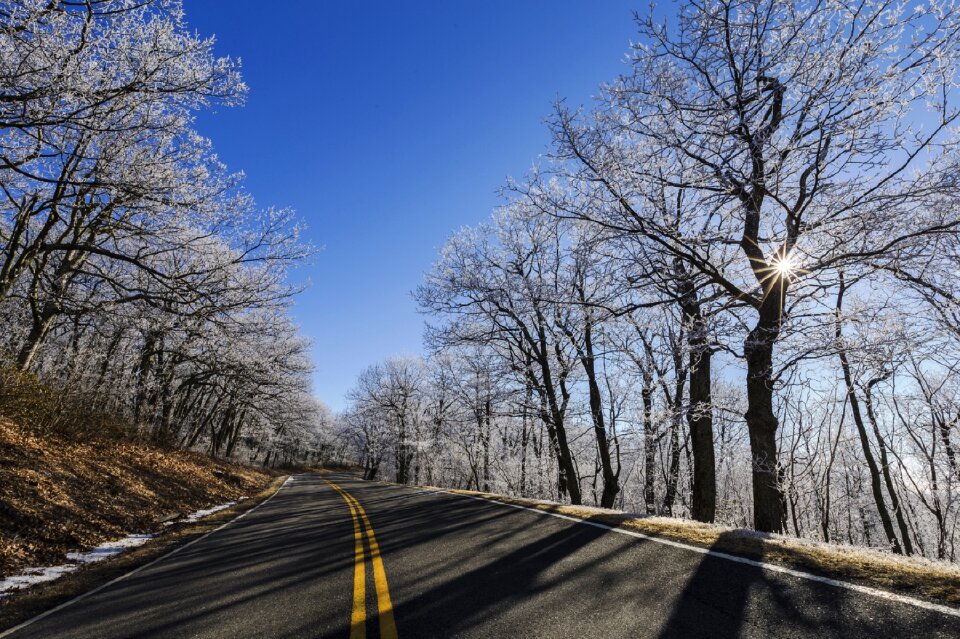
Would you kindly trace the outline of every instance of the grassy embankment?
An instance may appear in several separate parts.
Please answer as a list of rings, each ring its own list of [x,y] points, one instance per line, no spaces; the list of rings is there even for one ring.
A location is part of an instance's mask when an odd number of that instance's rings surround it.
[[[254,495],[270,482],[271,475],[263,471],[215,460],[201,454],[156,448],[145,444],[113,439],[68,440],[51,435],[39,436],[9,420],[0,417],[0,574],[9,575],[26,566],[36,566],[60,562],[67,552],[85,548],[132,533],[152,533],[163,527],[162,523],[210,506]]]
[[[83,397],[53,390],[31,376],[0,367],[0,577],[15,575],[30,567],[64,563],[66,552],[81,551],[132,533],[160,533],[155,540],[108,561],[92,564],[58,579],[0,599],[1,628],[113,578],[207,532],[273,494],[284,478],[280,473],[230,463],[198,453],[162,447],[136,440],[114,417],[90,410]],[[244,498],[236,506],[197,521],[163,525],[205,508]]]

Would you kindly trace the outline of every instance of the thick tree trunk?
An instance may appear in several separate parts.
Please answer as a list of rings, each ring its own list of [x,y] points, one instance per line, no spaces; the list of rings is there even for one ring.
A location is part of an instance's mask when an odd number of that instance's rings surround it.
[[[42,261],[35,273],[29,289],[29,302],[32,318],[32,326],[25,343],[18,354],[18,364],[22,370],[27,370],[53,325],[53,320],[63,312],[62,301],[65,293],[69,288],[78,268],[87,260],[83,254],[72,251],[66,254],[54,271],[50,280],[53,285],[49,291],[41,292],[41,273],[47,264],[46,260]]]
[[[716,479],[711,386],[711,362],[712,354],[706,345],[697,344],[698,351],[691,349],[690,357],[689,394],[690,405],[687,416],[690,431],[693,462],[693,477],[692,514],[693,519],[704,522],[714,522],[716,507]]]
[[[135,386],[136,390],[134,397],[134,424],[139,426],[141,418],[148,395],[147,383],[150,367],[150,361],[153,356],[153,340],[148,336],[144,344],[139,362],[136,368]]]
[[[21,370],[28,370],[41,345],[53,324],[53,320],[57,313],[55,306],[50,303],[45,303],[41,309],[33,309],[31,328],[18,354],[17,362]]]
[[[762,141],[755,138],[748,128],[743,128],[742,139],[749,147],[752,164],[752,173],[737,194],[744,206],[743,233],[739,243],[762,292],[756,324],[746,337],[744,351],[747,367],[747,409],[745,416],[751,446],[754,519],[754,529],[763,532],[784,532],[786,521],[786,501],[781,487],[777,445],[778,420],[773,409],[773,350],[780,333],[790,281],[789,274],[778,272],[764,254],[760,242],[764,200],[767,194],[765,161]],[[800,234],[800,224],[787,224],[787,237],[774,258],[787,257]],[[767,136],[775,131],[781,120],[782,101],[778,98],[771,105],[767,126]],[[774,94],[782,97],[782,87],[773,79]]]
[[[748,335],[744,347],[747,365],[747,393],[748,407],[745,415],[751,447],[754,513],[754,528],[762,532],[783,532],[785,524],[785,500],[780,484],[776,434],[779,423],[773,409],[772,366],[773,346],[779,332],[779,318],[772,325],[761,316],[761,320]]]

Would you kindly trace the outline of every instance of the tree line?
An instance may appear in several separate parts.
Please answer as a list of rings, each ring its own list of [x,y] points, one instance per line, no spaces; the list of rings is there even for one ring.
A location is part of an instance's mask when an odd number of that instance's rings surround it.
[[[338,425],[341,455],[357,457],[370,477],[383,473],[401,482],[435,483],[676,516],[955,560],[960,498],[957,440],[960,408],[957,272],[960,265],[960,152],[958,99],[960,15],[954,2],[777,2],[770,0],[712,0],[687,3],[670,14],[636,14],[638,37],[621,76],[602,86],[590,107],[573,109],[560,100],[549,119],[551,152],[526,175],[505,185],[505,201],[489,222],[453,234],[414,295],[429,317],[426,358],[394,358],[362,374]]]
[[[23,372],[33,374],[78,405],[119,416],[136,434],[164,444],[208,450],[211,454],[230,456],[241,451],[265,463],[292,461],[314,449],[317,425],[328,417],[309,393],[309,348],[288,316],[289,301],[299,288],[290,284],[287,270],[313,251],[299,239],[299,222],[290,210],[260,209],[243,189],[242,176],[227,170],[208,141],[192,128],[200,111],[242,104],[246,91],[236,60],[214,55],[212,38],[202,38],[188,28],[180,0],[5,0],[0,3],[0,357],[5,360],[4,381],[9,395]]]

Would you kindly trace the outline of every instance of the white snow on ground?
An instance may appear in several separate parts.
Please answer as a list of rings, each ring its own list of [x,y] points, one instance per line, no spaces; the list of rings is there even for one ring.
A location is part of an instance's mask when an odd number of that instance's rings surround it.
[[[232,506],[247,499],[247,496],[241,496],[235,501],[228,502],[206,509],[201,509],[183,518],[170,521],[164,522],[163,526],[170,526],[179,523],[191,523],[209,515]]]
[[[188,522],[194,522],[202,518],[235,505],[237,501],[231,501],[205,509],[201,509],[189,515],[181,521]]]
[[[67,553],[66,558],[70,563],[53,566],[28,568],[20,574],[0,579],[0,600],[13,592],[41,583],[52,581],[66,574],[78,570],[81,565],[97,562],[117,555],[129,549],[142,545],[157,535],[153,534],[131,534],[121,539],[105,543],[85,551]],[[232,501],[205,509],[199,510],[176,522],[165,522],[165,526],[180,522],[195,522],[209,515],[230,507],[247,498],[241,497],[236,501]]]
[[[133,534],[116,541],[108,542],[85,552],[75,552],[67,553],[66,558],[70,561],[80,563],[93,563],[117,555],[130,548],[140,546],[156,536],[152,534]]]
[[[23,573],[5,578],[0,581],[0,599],[13,592],[40,583],[51,581],[76,570],[83,564],[94,563],[117,555],[127,550],[142,545],[156,536],[152,534],[132,534],[118,540],[108,542],[83,552],[75,552],[67,553],[66,558],[70,563],[55,566],[28,568]]]
[[[11,576],[0,580],[0,599],[15,591],[40,583],[51,581],[56,579],[63,575],[77,570],[79,566],[75,564],[64,564],[62,565],[27,569],[25,572],[19,575]]]

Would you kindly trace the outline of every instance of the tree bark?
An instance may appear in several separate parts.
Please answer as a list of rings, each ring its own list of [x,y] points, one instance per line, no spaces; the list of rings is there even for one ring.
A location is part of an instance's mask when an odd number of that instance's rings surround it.
[[[643,385],[641,393],[643,408],[644,454],[644,500],[647,514],[652,515],[656,513],[655,502],[655,436],[652,413],[653,407],[653,376],[651,371],[652,363],[648,361],[642,372],[643,378]]]
[[[713,428],[711,362],[713,353],[709,343],[708,326],[692,282],[686,272],[682,262],[677,260],[677,268],[680,273],[681,289],[681,308],[687,328],[689,356],[689,405],[687,416],[693,460],[692,476],[692,498],[691,515],[694,520],[711,523],[715,520],[716,502],[716,478]]]
[[[53,324],[53,319],[58,314],[57,306],[51,302],[43,303],[41,308],[37,308],[37,304],[31,300],[32,319],[31,328],[18,354],[17,363],[21,370],[28,370],[35,356]]]
[[[773,346],[779,332],[779,317],[773,325],[761,315],[761,320],[747,336],[744,348],[747,364],[747,392],[748,408],[745,414],[751,448],[754,513],[754,528],[762,532],[783,532],[786,514],[784,494],[780,486],[776,434],[779,424],[773,408],[772,368]]]
[[[548,432],[553,442],[557,454],[560,477],[559,476],[560,489],[566,492],[570,499],[572,505],[578,505],[582,504],[582,496],[579,484],[579,478],[576,472],[566,435],[563,412],[557,399],[555,386],[550,365],[544,347],[539,355],[539,363],[542,372],[543,386],[540,390],[544,392],[548,413],[545,417],[548,428]],[[545,344],[543,338],[540,343]]]
[[[871,424],[874,435],[876,439],[880,456],[880,467],[891,503],[891,507],[896,518],[902,541],[904,553],[909,556],[914,554],[909,527],[905,519],[902,505],[899,499],[890,470],[890,465],[884,440],[880,432],[873,407],[872,394],[872,388],[881,379],[874,379],[869,382],[865,394],[865,400],[868,418]]]
[[[687,415],[691,438],[693,465],[692,518],[698,521],[709,522],[715,521],[716,505],[716,479],[711,386],[711,363],[712,353],[705,343],[692,343],[689,358],[690,373],[689,378],[689,394],[690,406]]]

